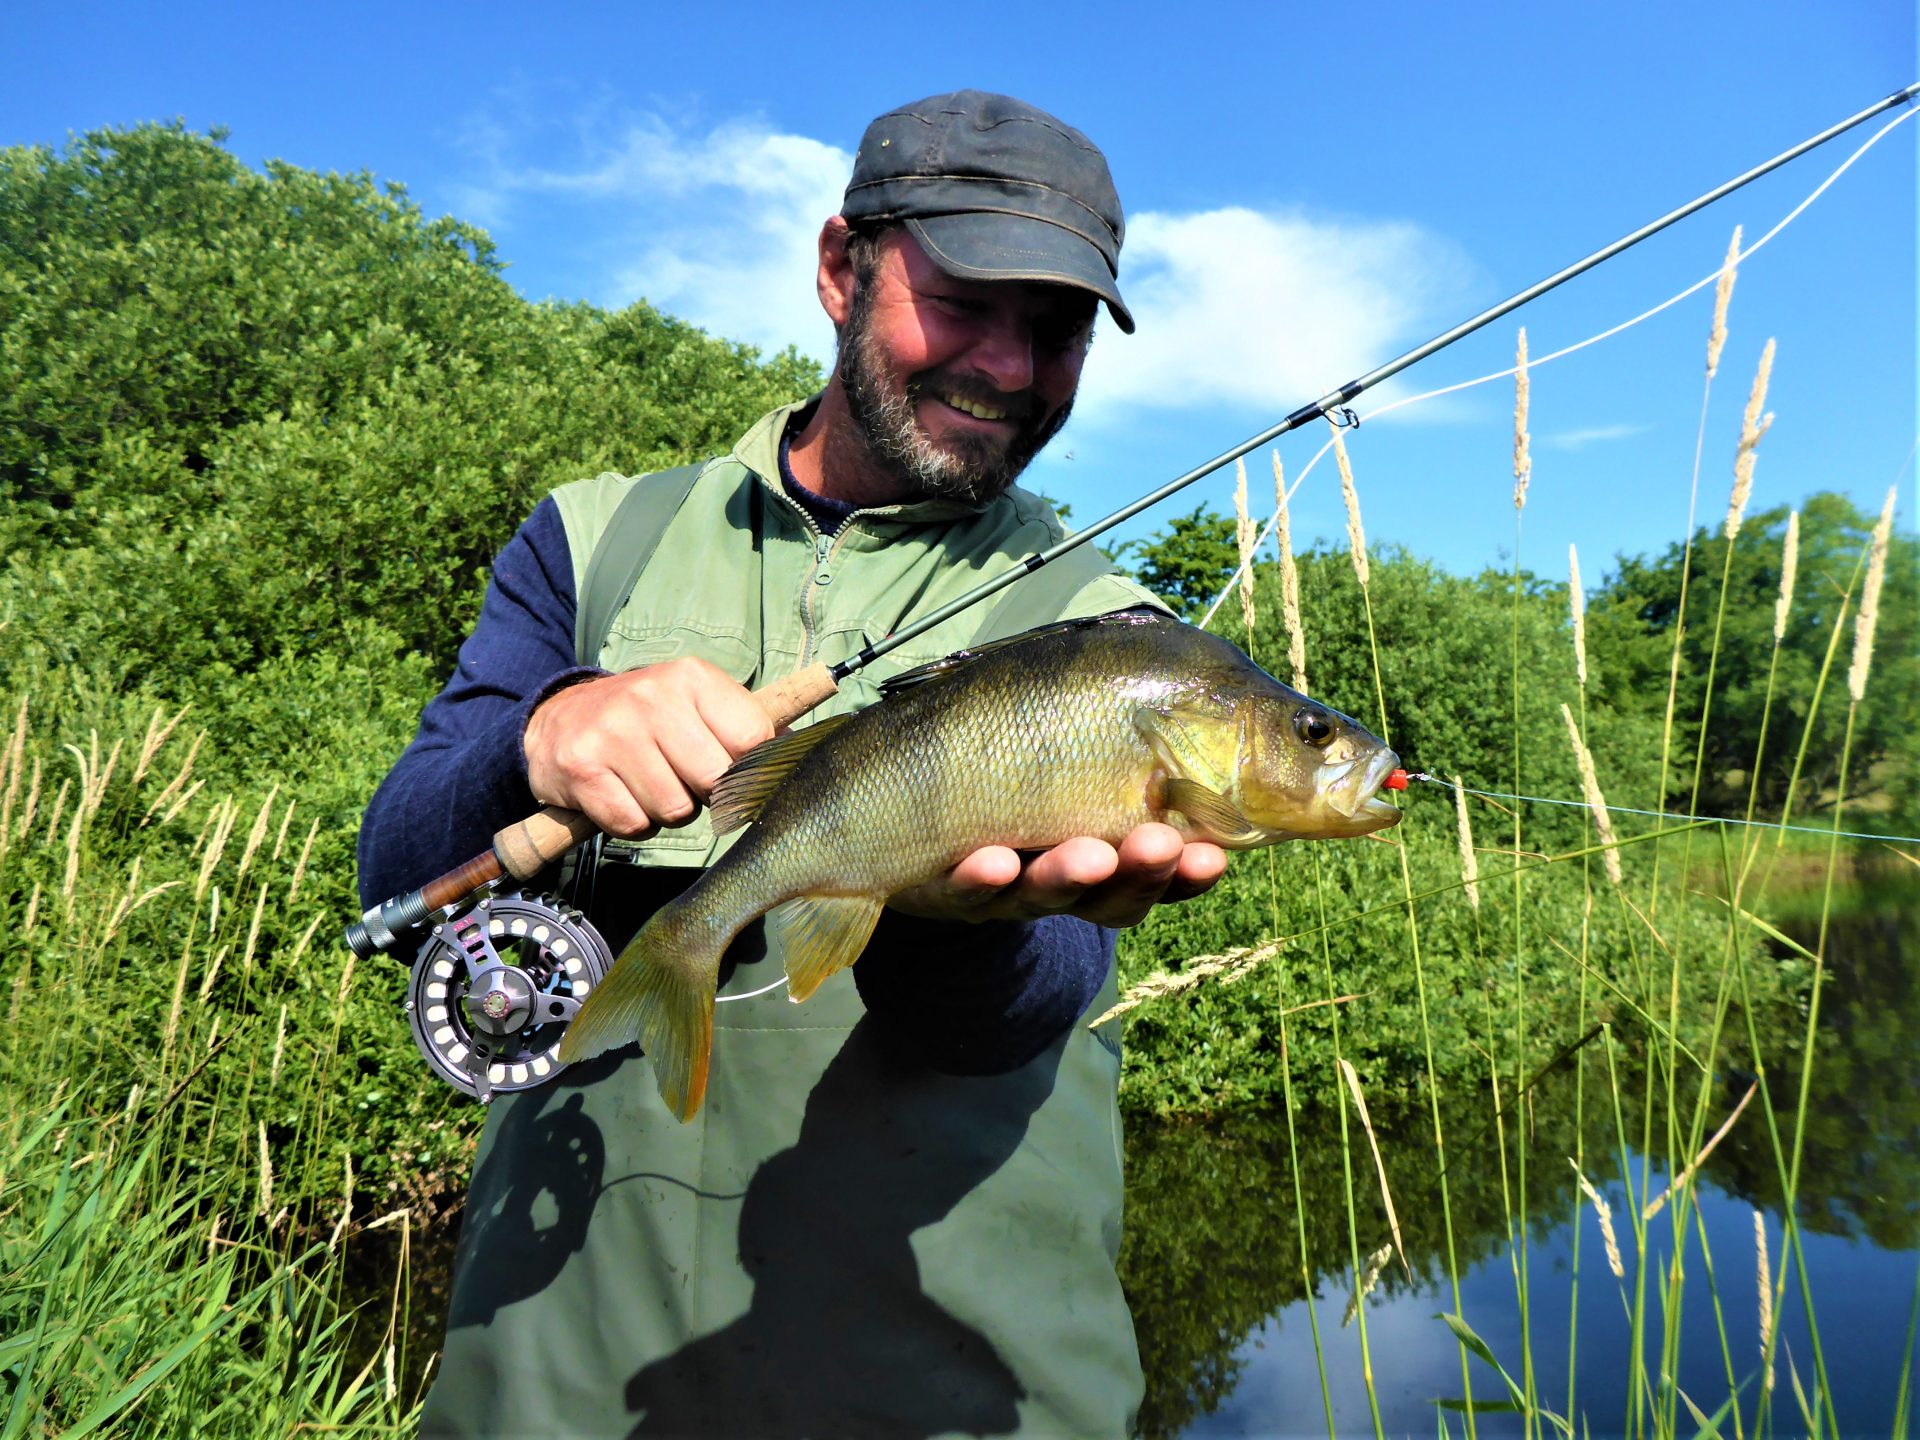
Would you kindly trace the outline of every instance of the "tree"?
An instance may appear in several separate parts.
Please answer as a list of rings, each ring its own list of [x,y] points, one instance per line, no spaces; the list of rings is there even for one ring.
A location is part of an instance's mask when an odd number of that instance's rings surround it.
[[[1700,804],[1705,813],[1743,815],[1751,785],[1761,812],[1778,815],[1804,733],[1806,765],[1793,802],[1798,813],[1831,798],[1838,775],[1848,704],[1844,673],[1851,653],[1853,602],[1841,617],[1843,597],[1858,598],[1872,518],[1836,493],[1810,496],[1801,513],[1797,583],[1767,706],[1769,673],[1775,659],[1774,622],[1787,513],[1784,507],[1751,515],[1733,544],[1717,656],[1713,647],[1729,544],[1721,534],[1699,531],[1693,541],[1667,798],[1672,805],[1689,805],[1696,747],[1702,756]],[[1873,805],[1855,817],[1906,826],[1919,813],[1920,743],[1911,725],[1920,703],[1920,548],[1910,536],[1895,534],[1890,545],[1872,676],[1853,731],[1849,791],[1873,793]],[[1596,692],[1622,712],[1660,718],[1664,715],[1685,548],[1676,543],[1656,557],[1626,556],[1589,602],[1588,638]],[[1837,620],[1845,626],[1832,673],[1814,711],[1819,671]],[[1708,708],[1707,683],[1711,667],[1714,691]]]
[[[1123,562],[1130,553],[1139,557],[1132,568],[1137,579],[1164,599],[1183,617],[1194,618],[1213,600],[1240,565],[1233,520],[1212,511],[1203,503],[1188,515],[1175,518],[1167,528],[1146,540],[1129,542],[1115,550],[1113,558]]]
[[[280,658],[420,651],[444,674],[478,603],[490,561],[538,498],[555,484],[610,468],[634,474],[721,452],[759,414],[820,384],[818,368],[791,351],[768,359],[638,304],[613,315],[587,305],[533,305],[507,286],[485,232],[450,219],[428,221],[399,187],[276,163],[256,173],[209,136],[153,125],[91,133],[58,154],[42,146],[0,151],[0,553],[0,614],[17,613],[8,649],[107,667],[116,685],[134,677],[179,700],[205,699]]]

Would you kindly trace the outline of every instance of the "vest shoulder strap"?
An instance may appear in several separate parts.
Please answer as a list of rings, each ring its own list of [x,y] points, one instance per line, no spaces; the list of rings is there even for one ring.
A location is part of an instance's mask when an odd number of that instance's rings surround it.
[[[642,477],[623,497],[595,543],[576,602],[575,661],[583,665],[595,664],[614,620],[627,601],[668,526],[705,467],[697,462]]]

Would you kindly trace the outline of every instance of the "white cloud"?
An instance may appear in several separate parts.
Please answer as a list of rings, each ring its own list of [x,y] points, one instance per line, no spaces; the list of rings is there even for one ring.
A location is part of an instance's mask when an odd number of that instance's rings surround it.
[[[619,301],[644,297],[660,308],[726,337],[776,349],[792,343],[822,359],[831,353],[831,330],[816,296],[817,237],[821,223],[837,211],[853,163],[850,153],[811,139],[738,124],[724,126],[701,138],[679,137],[658,124],[632,134],[617,167],[600,181],[616,192],[670,201],[679,222],[648,226],[646,247],[614,279]]]
[[[1646,432],[1650,426],[1638,423],[1617,423],[1561,431],[1544,436],[1541,442],[1545,447],[1560,450],[1576,451],[1592,445],[1630,438]]]
[[[816,238],[822,221],[836,212],[852,165],[851,153],[803,136],[783,134],[753,120],[730,121],[699,134],[648,114],[608,128],[588,122],[576,131],[584,154],[578,167],[533,167],[513,163],[497,127],[475,130],[472,145],[490,174],[462,192],[472,209],[497,217],[506,214],[512,196],[560,197],[606,217],[591,220],[598,232],[625,235],[629,241],[596,298],[616,307],[642,298],[715,334],[773,349],[793,344],[821,359],[832,353],[832,333],[815,295]]]
[[[1189,214],[1143,213],[1129,224],[1120,281],[1139,326],[1135,336],[1105,335],[1097,346],[1083,388],[1083,409],[1092,414],[1118,406],[1174,409],[1203,404],[1237,403],[1279,415],[1317,397],[1398,353],[1464,289],[1471,267],[1452,244],[1408,223],[1327,220],[1234,207]]]

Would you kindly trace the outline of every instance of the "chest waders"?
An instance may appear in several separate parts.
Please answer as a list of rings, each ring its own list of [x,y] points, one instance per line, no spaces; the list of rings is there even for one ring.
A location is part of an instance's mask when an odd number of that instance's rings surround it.
[[[422,1427],[427,1436],[929,1437],[955,1435],[1124,1436],[1143,1392],[1131,1321],[1115,1273],[1122,1199],[1118,1024],[1097,1036],[1080,1024],[1035,1060],[1006,1076],[957,1078],[931,1072],[895,1050],[861,1004],[850,970],[795,1007],[781,989],[716,1007],[712,1081],[702,1112],[683,1126],[662,1105],[647,1063],[630,1049],[572,1069],[544,1088],[500,1096],[491,1106],[468,1196],[443,1351]],[[777,532],[809,531],[784,496],[735,460],[633,482],[607,477],[558,491],[579,564],[580,651],[612,671],[698,653],[748,684],[794,669],[791,643],[772,634],[794,591]],[[595,865],[592,917],[617,951],[650,910],[693,878],[715,851],[703,818]],[[995,638],[1059,617],[1136,603],[1123,581],[1104,582],[1092,558],[1070,578],[1047,569],[1011,588],[970,639]],[[722,974],[722,999],[774,985],[783,973],[756,923],[734,943]],[[753,564],[719,582],[697,552],[721,515],[752,538]],[[865,556],[829,556],[835,541],[786,534],[820,548],[804,560],[851,575]],[[815,718],[871,699],[856,688]],[[1090,1014],[1113,1002],[1112,974]],[[635,547],[654,552],[642,578]]]

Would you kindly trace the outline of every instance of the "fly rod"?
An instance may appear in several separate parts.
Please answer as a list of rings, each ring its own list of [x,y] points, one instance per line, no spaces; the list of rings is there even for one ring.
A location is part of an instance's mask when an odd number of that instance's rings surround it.
[[[1318,418],[1339,414],[1351,401],[1380,383],[1737,190],[1879,114],[1920,97],[1918,81],[1814,135],[1293,412],[1275,424],[990,579],[835,665],[814,664],[753,693],[776,727],[796,720],[835,693],[840,682],[870,663],[1235,460]],[[390,948],[403,932],[506,875],[524,882],[597,833],[597,827],[582,813],[553,805],[496,833],[491,849],[412,892],[370,908],[345,932],[348,945],[362,957]]]

